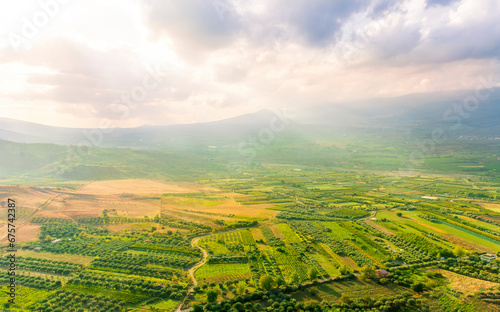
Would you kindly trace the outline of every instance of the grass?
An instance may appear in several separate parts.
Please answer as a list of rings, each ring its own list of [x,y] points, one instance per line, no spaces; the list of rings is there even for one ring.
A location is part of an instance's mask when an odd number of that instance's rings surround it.
[[[17,286],[16,289],[16,296],[15,305],[11,305],[8,309],[2,311],[28,311],[30,307],[34,305],[38,302],[52,295],[56,291],[50,291],[48,290],[31,288],[27,287]],[[2,309],[2,306],[5,307],[4,303],[7,303],[10,298],[5,291],[0,291],[0,309]]]
[[[383,222],[378,224],[386,227],[390,230],[394,230],[394,224],[404,224],[409,223],[424,226],[432,232],[438,234],[449,234],[479,246],[484,249],[497,252],[500,251],[500,244],[489,238],[474,232],[449,224],[442,222],[431,222],[418,217],[419,212],[402,211],[403,215],[402,217],[398,217],[394,212],[385,211],[377,213],[377,218],[386,218],[389,220],[395,222]],[[405,215],[410,216],[412,219],[405,218]],[[407,229],[406,229],[403,231],[412,231]],[[455,242],[449,241],[453,243]]]
[[[484,228],[500,232],[500,226],[493,224],[492,224],[478,220],[464,216],[458,216],[459,218],[464,220],[468,222]]]
[[[288,243],[301,243],[302,241],[289,226],[289,225],[285,223],[280,223],[282,224],[277,224],[276,226],[284,237]]]
[[[478,292],[484,289],[486,290],[500,285],[500,284],[470,277],[458,274],[445,270],[433,269],[432,271],[438,272],[442,274],[446,279],[449,286],[453,289],[461,292],[465,294],[473,294]]]
[[[171,311],[176,308],[179,304],[179,301],[175,300],[167,299],[169,300],[164,300],[151,305],[153,307],[160,310],[161,311]]]
[[[354,236],[351,233],[339,225],[339,223],[335,222],[323,222],[324,225],[328,228],[332,230],[331,232],[327,232],[328,235],[334,238],[339,239],[350,239]]]
[[[247,263],[236,263],[234,264],[206,264],[199,268],[195,273],[196,278],[207,283],[218,281],[231,280],[241,280],[245,279],[250,278],[250,269]]]
[[[337,276],[341,275],[337,268],[338,264],[334,263],[333,264],[330,257],[330,259],[327,257],[321,254],[315,254],[311,256],[321,265],[321,267],[331,276]]]

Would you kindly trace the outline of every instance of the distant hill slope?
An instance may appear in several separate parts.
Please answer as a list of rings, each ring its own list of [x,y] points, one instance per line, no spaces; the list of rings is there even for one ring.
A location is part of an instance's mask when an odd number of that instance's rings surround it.
[[[44,180],[90,180],[136,178],[151,178],[181,180],[189,180],[203,172],[219,169],[217,165],[193,154],[150,151],[139,151],[127,149],[107,148],[93,148],[89,154],[80,156],[76,149],[59,145],[49,144],[31,144],[17,143],[0,140],[0,180],[8,179],[13,180],[27,180],[31,181]]]
[[[156,149],[164,147],[174,147],[180,149],[187,149],[200,144],[204,145],[235,144],[247,136],[255,133],[264,128],[269,126],[271,121],[277,117],[271,110],[262,110],[258,112],[218,121],[204,123],[158,126],[144,126],[133,128],[117,128],[100,138],[98,129],[82,129],[53,127],[5,118],[0,118],[0,139],[21,143],[48,143],[64,145],[73,145],[97,142],[103,147],[115,147],[150,148]]]
[[[492,93],[483,89],[482,94],[489,94],[487,98],[475,103],[475,91],[468,91],[428,94],[418,94],[386,99],[376,99],[336,105],[326,104],[304,109],[299,114],[303,123],[337,127],[388,128],[398,129],[402,127],[414,129],[441,127],[452,127],[460,134],[467,133],[473,135],[500,135],[500,88],[496,88]],[[460,127],[455,126],[460,121]]]
[[[131,178],[159,178],[191,180],[209,173],[244,173],[247,168],[256,168],[262,164],[288,164],[310,166],[329,166],[352,169],[385,170],[397,170],[408,167],[407,163],[413,153],[431,153],[422,157],[443,157],[429,164],[423,163],[419,167],[455,168],[448,163],[458,162],[452,158],[461,152],[461,166],[486,165],[489,172],[494,173],[500,150],[500,140],[491,140],[500,137],[500,97],[497,92],[480,102],[476,110],[467,111],[463,106],[463,100],[474,92],[463,92],[454,94],[416,95],[397,98],[363,101],[346,105],[322,105],[298,109],[290,113],[291,117],[284,122],[274,112],[267,110],[223,120],[205,123],[163,126],[146,126],[124,129],[114,129],[110,134],[103,134],[101,142],[96,129],[79,129],[52,127],[9,119],[0,118],[0,180],[10,179],[31,180],[89,180]],[[433,146],[430,151],[422,148],[423,140],[430,139],[434,130],[442,130],[448,139]],[[89,148],[81,147],[79,153],[76,145],[97,139],[99,143],[91,148],[90,156],[83,155]],[[479,151],[482,156],[475,160],[470,155]],[[461,136],[474,139],[456,139]]]
[[[279,134],[293,136],[322,134],[337,131],[365,130],[369,134],[374,129],[391,129],[401,135],[423,134],[427,130],[441,127],[452,130],[454,136],[469,135],[496,136],[500,135],[500,89],[496,89],[486,100],[480,102],[476,110],[468,111],[463,104],[465,98],[475,95],[473,91],[466,91],[431,94],[419,94],[387,99],[376,99],[343,104],[327,104],[296,109],[286,128]],[[49,143],[65,145],[87,144],[97,140],[101,147],[128,147],[140,149],[169,149],[181,151],[189,151],[209,145],[234,145],[266,128],[277,119],[276,114],[269,110],[262,110],[258,112],[218,121],[202,123],[159,126],[144,126],[133,128],[118,128],[100,138],[96,134],[100,130],[52,127],[4,118],[0,118],[0,139],[22,143]]]

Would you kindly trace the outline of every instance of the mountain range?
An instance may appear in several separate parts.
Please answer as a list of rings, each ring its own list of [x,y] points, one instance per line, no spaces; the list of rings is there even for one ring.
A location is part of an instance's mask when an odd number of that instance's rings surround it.
[[[223,120],[203,123],[171,125],[148,125],[132,128],[117,128],[105,133],[98,129],[62,128],[4,118],[0,118],[0,179],[62,179],[77,180],[134,177],[160,177],[174,179],[187,179],[209,171],[219,171],[230,164],[249,164],[270,163],[329,166],[386,170],[397,170],[413,151],[422,150],[418,142],[433,139],[434,133],[442,133],[448,140],[438,144],[430,151],[423,150],[438,157],[451,157],[466,149],[473,151],[480,148],[489,162],[497,162],[497,155],[500,148],[500,89],[497,88],[481,101],[474,102],[475,91],[467,91],[430,94],[418,94],[388,99],[377,99],[346,103],[330,103],[289,110],[264,110]]]

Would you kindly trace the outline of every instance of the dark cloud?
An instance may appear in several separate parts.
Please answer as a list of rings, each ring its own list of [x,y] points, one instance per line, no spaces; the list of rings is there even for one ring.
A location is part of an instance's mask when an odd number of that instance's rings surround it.
[[[369,5],[369,1],[355,0],[351,1],[331,0],[302,0],[294,1],[292,6],[289,1],[281,0],[271,0],[267,2],[268,4],[268,9],[266,13],[258,17],[256,21],[264,26],[264,34],[268,36],[274,36],[275,39],[285,39],[299,41],[306,45],[321,46],[331,44],[335,39],[335,35],[342,26],[343,22],[347,19],[354,13],[364,9]]]
[[[155,37],[161,36],[163,34],[173,40],[174,47],[180,55],[189,58],[194,58],[202,56],[206,53],[231,43],[242,27],[240,18],[230,1],[226,0],[185,0],[181,1],[173,0],[150,0],[144,6],[144,16],[145,22]]]
[[[460,1],[461,0],[427,0],[427,6],[446,6],[452,4],[452,3]]]
[[[293,8],[288,16],[288,23],[298,30],[299,33],[303,34],[309,43],[315,45],[322,45],[330,42],[335,34],[341,27],[343,22],[353,13],[361,9],[363,5],[362,1],[357,1],[323,0],[303,0],[292,6],[288,6]],[[286,8],[287,4],[282,3],[282,8]]]

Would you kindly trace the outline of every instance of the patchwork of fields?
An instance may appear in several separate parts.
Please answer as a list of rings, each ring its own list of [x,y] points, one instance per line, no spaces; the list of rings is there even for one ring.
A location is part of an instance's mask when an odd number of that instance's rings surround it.
[[[16,263],[19,300],[7,311],[57,311],[61,309],[72,311],[171,311],[179,306],[188,307],[203,305],[208,301],[234,305],[236,298],[245,298],[269,310],[279,299],[269,299],[272,291],[279,290],[284,298],[326,308],[345,309],[345,304],[356,306],[382,310],[389,301],[400,300],[397,309],[405,310],[406,302],[415,301],[418,306],[443,311],[448,303],[469,312],[491,307],[499,288],[500,262],[481,260],[480,255],[486,253],[494,255],[500,252],[500,214],[495,210],[497,187],[486,182],[466,180],[462,178],[314,170],[293,171],[281,166],[270,166],[240,178],[193,182],[180,184],[143,180],[105,181],[89,183],[75,189],[59,187],[0,187],[2,196],[16,199],[18,232]],[[3,256],[0,266],[5,273],[10,263]],[[1,274],[0,283],[8,284],[8,274]],[[194,246],[192,239],[201,237]],[[8,246],[4,242],[4,255]]]

